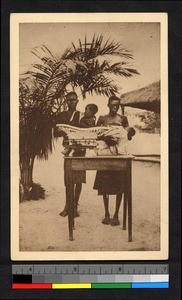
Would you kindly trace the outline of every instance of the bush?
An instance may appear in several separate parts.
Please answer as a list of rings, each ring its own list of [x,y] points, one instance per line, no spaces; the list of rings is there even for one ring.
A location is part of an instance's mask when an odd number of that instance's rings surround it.
[[[20,182],[20,202],[22,202],[28,200],[34,200],[45,199],[45,189],[39,184],[33,183],[29,191],[25,193],[23,190],[23,186]]]
[[[150,112],[148,111],[145,115],[141,115],[140,118],[141,118],[141,122],[144,123],[144,126],[141,126],[137,125],[136,127],[140,130],[145,132],[154,133],[160,133],[161,123],[160,118],[160,114],[154,112]]]

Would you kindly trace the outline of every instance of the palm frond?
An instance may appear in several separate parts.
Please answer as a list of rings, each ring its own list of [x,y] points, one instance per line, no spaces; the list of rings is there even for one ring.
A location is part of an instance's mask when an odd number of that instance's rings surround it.
[[[122,47],[121,43],[113,41],[109,41],[109,39],[104,42],[104,38],[103,35],[101,35],[95,38],[95,34],[90,43],[87,40],[86,35],[83,42],[79,39],[79,44],[77,47],[73,42],[72,45],[72,54],[76,53],[75,54],[75,56],[76,56],[80,55],[80,59],[84,60],[82,61],[88,61],[86,60],[97,58],[95,57],[109,55],[122,57],[126,59],[133,59],[133,55],[123,47]]]
[[[50,66],[46,66],[41,64],[35,64],[34,63],[33,68],[37,69],[41,71],[49,76],[52,74],[52,70]]]
[[[45,52],[47,51],[51,56],[54,60],[54,55],[53,54],[50,50],[46,45],[43,45],[42,48],[44,51]],[[46,51],[45,50],[46,48]]]

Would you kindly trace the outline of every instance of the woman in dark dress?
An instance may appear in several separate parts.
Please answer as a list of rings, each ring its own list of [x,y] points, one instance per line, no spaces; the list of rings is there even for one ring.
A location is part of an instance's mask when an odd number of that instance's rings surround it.
[[[118,214],[121,203],[122,195],[125,191],[125,174],[121,171],[97,171],[94,185],[94,189],[98,190],[98,195],[103,195],[104,206],[105,210],[105,217],[102,222],[104,224],[110,224],[114,226],[119,225]],[[119,109],[120,105],[120,99],[115,96],[110,96],[108,103],[109,110],[109,114],[99,117],[97,124],[97,126],[106,126],[113,125],[122,126],[125,128],[129,126],[128,121],[126,116],[120,115],[117,113]],[[109,195],[116,195],[116,206],[114,215],[112,219],[110,219],[109,208]]]

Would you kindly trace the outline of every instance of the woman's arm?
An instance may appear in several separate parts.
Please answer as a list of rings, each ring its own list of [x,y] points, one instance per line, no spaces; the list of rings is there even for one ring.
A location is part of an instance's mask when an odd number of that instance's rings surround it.
[[[103,121],[103,117],[101,116],[100,116],[97,122],[96,126],[100,126],[104,125]]]
[[[121,121],[122,126],[125,128],[129,127],[129,125],[128,118],[125,116],[121,116],[122,120]]]

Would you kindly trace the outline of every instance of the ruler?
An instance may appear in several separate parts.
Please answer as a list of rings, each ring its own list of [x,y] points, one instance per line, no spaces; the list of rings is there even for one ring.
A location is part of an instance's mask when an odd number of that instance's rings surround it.
[[[13,281],[12,288],[15,289],[57,289],[96,288],[169,288],[169,268],[168,264],[94,264],[61,264],[49,265],[37,264],[35,265],[12,265],[12,272]]]

